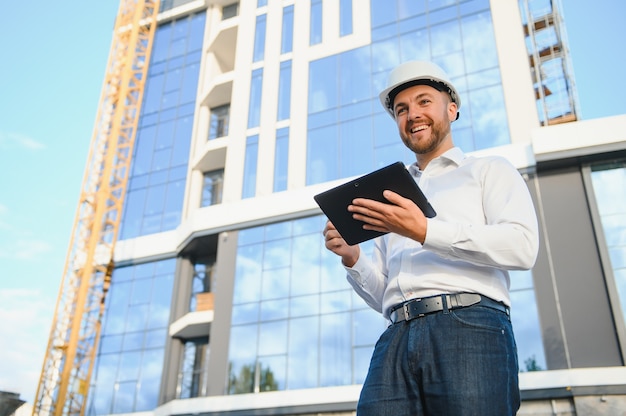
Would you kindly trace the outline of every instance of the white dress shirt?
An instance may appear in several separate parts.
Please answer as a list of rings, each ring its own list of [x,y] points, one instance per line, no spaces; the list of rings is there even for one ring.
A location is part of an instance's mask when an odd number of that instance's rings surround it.
[[[458,148],[454,148],[429,163],[424,171],[420,171],[416,164],[410,165],[409,170],[437,213],[436,217],[427,219],[427,234],[423,245],[414,240],[392,233],[376,238],[373,259],[361,255],[352,268],[346,267],[349,282],[367,304],[388,318],[392,307],[410,299],[450,293],[467,292],[482,294],[510,306],[508,270],[527,270],[533,266],[538,252],[538,226],[534,207],[526,184],[516,168],[502,157],[468,157]]]

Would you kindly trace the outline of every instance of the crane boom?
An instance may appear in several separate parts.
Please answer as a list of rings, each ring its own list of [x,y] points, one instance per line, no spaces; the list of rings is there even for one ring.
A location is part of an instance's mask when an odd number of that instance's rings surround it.
[[[111,281],[115,245],[117,240],[144,88],[157,21],[159,0],[121,0],[116,19],[107,67],[73,229],[41,374],[33,408],[33,415],[84,415],[100,333],[106,295]]]

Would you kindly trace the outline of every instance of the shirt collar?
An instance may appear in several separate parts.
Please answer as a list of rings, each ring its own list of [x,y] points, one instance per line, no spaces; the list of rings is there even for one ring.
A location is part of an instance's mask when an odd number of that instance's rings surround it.
[[[440,163],[444,163],[451,162],[458,166],[460,166],[463,159],[465,159],[465,155],[463,151],[458,147],[453,147],[441,155],[431,161],[428,166],[440,160]],[[409,166],[409,170],[412,175],[417,176],[421,175],[422,172],[417,165],[416,161]]]

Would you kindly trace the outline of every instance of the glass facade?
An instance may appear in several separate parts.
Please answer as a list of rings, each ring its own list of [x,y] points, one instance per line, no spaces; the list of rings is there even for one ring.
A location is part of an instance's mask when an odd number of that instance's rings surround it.
[[[533,280],[533,276],[531,271],[509,271],[511,283],[510,291],[511,303],[511,318],[517,345],[520,371],[533,371],[546,370],[547,368],[541,333],[539,318]]]
[[[232,394],[355,384],[363,382],[373,346],[386,324],[382,318],[355,295],[345,278],[345,271],[335,255],[326,250],[320,240],[320,232],[325,221],[324,216],[315,216],[242,230],[239,234],[235,279],[229,358],[229,383],[228,392]],[[371,250],[371,246],[365,245],[364,250]]]
[[[626,160],[612,163],[592,166],[591,178],[596,201],[610,261],[610,266],[618,293],[621,312],[626,320],[626,192]]]
[[[404,151],[400,140],[397,135],[393,121],[375,106],[380,104],[373,97],[373,78],[370,65],[369,46],[316,60],[309,64],[309,83],[307,155],[307,185],[318,183],[364,173],[375,167],[381,167],[389,161],[385,156],[394,160],[410,160],[408,151]],[[384,120],[388,123],[383,123],[387,128],[377,136],[376,123]],[[393,136],[392,140],[376,139],[389,136]],[[379,115],[388,118],[380,120]]]
[[[324,216],[316,216],[243,230],[239,234],[229,358],[229,394],[344,385],[362,383],[368,367],[371,353],[376,340],[387,324],[380,314],[374,311],[357,296],[346,281],[346,273],[337,257],[325,249],[320,232],[326,220]],[[531,272],[511,272],[512,320],[518,346],[518,356],[521,371],[546,370],[546,365]],[[364,255],[371,255],[373,241],[361,245]]]
[[[94,384],[89,397],[88,414],[93,415],[147,411],[155,408],[158,404],[158,397],[164,358],[164,351],[168,333],[171,298],[175,272],[176,260],[171,259],[114,269],[114,281],[107,296],[100,346],[94,368]]]
[[[432,60],[440,65],[449,73],[462,98],[461,117],[451,126],[455,143],[467,152],[511,143],[496,52],[489,0],[478,0],[466,2],[446,1],[403,1],[371,0],[372,45],[367,46],[311,62],[309,68],[308,137],[307,160],[307,185],[364,173],[399,160],[411,163],[415,158],[402,147],[394,121],[381,110],[377,95],[383,88],[388,72],[401,62],[413,59]],[[354,136],[353,131],[359,131],[358,141]]]
[[[198,13],[159,26],[156,31],[148,75],[146,82],[141,115],[136,141],[121,229],[121,240],[174,229],[179,225],[181,218],[196,98],[205,20],[205,13]]]

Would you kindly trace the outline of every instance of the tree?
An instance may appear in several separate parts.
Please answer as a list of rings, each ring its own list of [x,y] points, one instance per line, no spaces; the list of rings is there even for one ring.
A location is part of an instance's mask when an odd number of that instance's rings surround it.
[[[525,360],[524,362],[526,371],[530,372],[533,371],[539,371],[544,370],[537,363],[535,355],[532,355],[532,356]]]
[[[269,366],[264,368],[260,362],[241,366],[238,376],[233,373],[232,362],[229,365],[229,394],[236,394],[251,393],[257,391],[261,392],[278,390],[279,386],[272,371]],[[254,388],[258,382],[258,390]],[[257,382],[257,369],[259,377]]]

